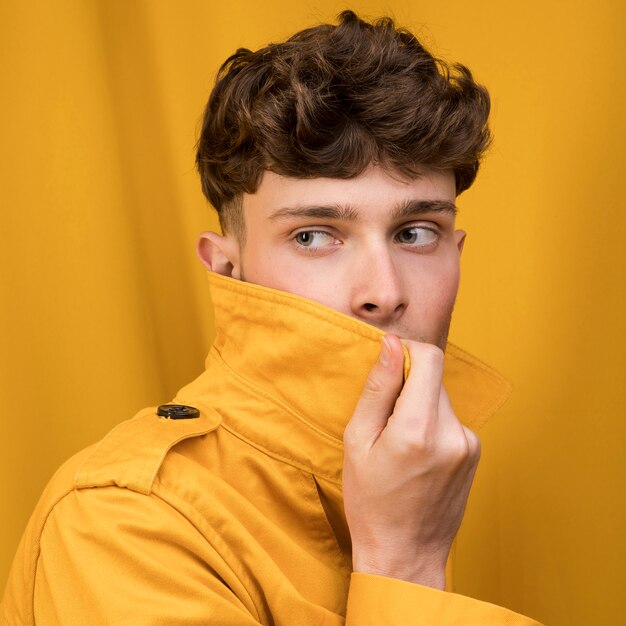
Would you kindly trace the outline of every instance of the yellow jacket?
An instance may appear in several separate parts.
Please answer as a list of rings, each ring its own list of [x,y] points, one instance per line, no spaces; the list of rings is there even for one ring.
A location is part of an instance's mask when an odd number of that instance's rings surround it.
[[[342,434],[367,376],[378,355],[382,333],[375,328],[300,297],[210,274],[218,332],[203,374],[178,393],[173,402],[198,408],[198,418],[173,420],[158,417],[153,407],[114,428],[103,440],[72,458],[59,470],[46,489],[28,525],[14,561],[0,615],[6,624],[214,624],[353,625],[357,626],[519,624],[537,623],[493,604],[381,576],[351,573],[350,543],[341,500]],[[509,387],[496,373],[454,346],[448,346],[445,381],[460,420],[473,428],[478,428],[506,397]]]

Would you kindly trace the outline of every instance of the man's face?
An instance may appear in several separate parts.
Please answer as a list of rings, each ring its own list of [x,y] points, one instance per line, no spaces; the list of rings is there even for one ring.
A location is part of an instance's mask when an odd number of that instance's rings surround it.
[[[373,165],[358,177],[347,180],[325,178],[296,179],[265,172],[256,193],[242,196],[247,242],[229,255],[233,277],[303,296],[404,338],[432,343],[444,348],[458,286],[460,253],[465,233],[455,230],[455,182],[452,172],[423,168],[421,177],[408,179]],[[225,249],[235,250],[232,238]]]

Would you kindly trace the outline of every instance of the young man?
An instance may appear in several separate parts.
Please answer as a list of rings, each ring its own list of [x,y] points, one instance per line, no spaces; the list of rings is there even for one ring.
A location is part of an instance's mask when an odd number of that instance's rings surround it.
[[[203,233],[197,250],[209,270],[217,332],[204,374],[178,393],[172,404],[145,410],[62,467],[43,495],[20,545],[1,612],[6,623],[258,624],[530,624],[535,622],[502,608],[445,591],[446,561],[461,520],[479,456],[479,441],[473,432],[505,398],[508,385],[482,364],[446,341],[459,278],[459,260],[465,234],[455,228],[455,197],[473,183],[481,154],[489,142],[487,93],[462,65],[450,68],[433,58],[410,33],[397,30],[389,19],[370,25],[345,11],[338,26],[322,25],[254,53],[241,49],[224,64],[207,107],[197,157],[204,192],[219,213],[224,234]]]

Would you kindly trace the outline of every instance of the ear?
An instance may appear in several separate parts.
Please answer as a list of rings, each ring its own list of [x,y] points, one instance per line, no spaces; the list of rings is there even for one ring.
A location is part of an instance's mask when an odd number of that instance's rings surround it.
[[[225,276],[241,279],[240,249],[239,242],[231,235],[220,235],[214,232],[207,231],[202,233],[199,237],[197,245],[197,254],[204,266],[209,270]]]
[[[465,231],[461,230],[456,230],[455,233],[455,238],[457,246],[459,251],[459,256],[462,253],[464,246],[467,234]]]

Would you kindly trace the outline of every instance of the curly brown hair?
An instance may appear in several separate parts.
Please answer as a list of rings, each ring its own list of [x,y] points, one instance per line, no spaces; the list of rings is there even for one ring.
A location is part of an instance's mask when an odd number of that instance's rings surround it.
[[[265,170],[296,178],[328,177],[345,179],[357,176],[374,162],[411,178],[419,174],[420,164],[455,172],[457,195],[469,187],[476,177],[480,159],[491,139],[488,123],[490,100],[486,89],[474,81],[469,70],[461,64],[451,65],[432,56],[410,32],[396,27],[391,17],[368,23],[349,10],[340,13],[338,26],[325,24],[302,30],[283,43],[271,44],[255,52],[241,48],[223,63],[205,110],[196,159],[204,194],[218,212],[223,232],[233,232],[243,240],[245,232],[241,204],[242,193],[255,193]]]

